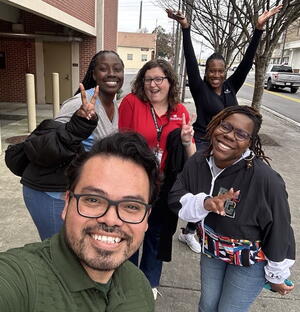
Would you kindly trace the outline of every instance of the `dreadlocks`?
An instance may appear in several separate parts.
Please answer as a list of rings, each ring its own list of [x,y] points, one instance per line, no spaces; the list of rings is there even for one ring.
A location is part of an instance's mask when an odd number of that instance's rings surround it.
[[[93,56],[90,62],[88,69],[82,82],[82,83],[84,86],[85,90],[87,90],[96,87],[96,82],[93,77],[93,73],[96,65],[97,59],[99,57],[100,57],[105,54],[115,54],[119,59],[124,69],[124,64],[122,60],[118,54],[114,51],[110,50],[103,50],[101,51],[100,51]],[[80,93],[80,89],[78,88],[74,95]]]
[[[262,115],[255,109],[251,107],[244,105],[238,105],[236,106],[231,106],[226,108],[220,112],[216,115],[214,117],[208,125],[207,128],[207,136],[206,134],[207,139],[210,139],[212,135],[215,130],[219,125],[221,121],[225,119],[229,116],[235,114],[243,114],[250,118],[253,122],[254,126],[253,132],[251,136],[251,140],[249,149],[253,152],[255,156],[261,159],[270,165],[269,160],[268,162],[269,157],[265,156],[264,152],[262,148],[261,140],[258,134],[261,127],[262,121]],[[212,149],[211,144],[208,151],[210,153]]]

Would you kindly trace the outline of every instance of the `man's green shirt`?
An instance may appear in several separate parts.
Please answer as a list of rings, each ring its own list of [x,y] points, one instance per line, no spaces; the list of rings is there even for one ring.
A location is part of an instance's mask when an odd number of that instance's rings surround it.
[[[154,311],[154,301],[152,291],[148,281],[140,270],[128,261],[121,265],[113,274],[109,288],[99,284],[90,279],[86,272],[76,257],[66,244],[63,231],[50,239],[42,242],[27,245],[22,248],[16,248],[0,254],[0,312],[7,312],[71,312],[79,311],[100,312],[104,311],[133,312],[137,311],[141,312]]]

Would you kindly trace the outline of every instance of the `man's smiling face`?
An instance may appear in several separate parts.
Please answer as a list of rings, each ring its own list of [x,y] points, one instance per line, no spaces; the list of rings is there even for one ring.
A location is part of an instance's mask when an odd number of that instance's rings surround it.
[[[95,218],[87,218],[79,215],[77,211],[77,204],[76,199],[67,193],[66,203],[62,216],[65,222],[66,239],[69,246],[77,256],[91,278],[98,281],[103,282],[103,273],[110,277],[115,269],[131,256],[140,246],[144,238],[144,234],[148,227],[147,220],[147,216],[140,224],[129,224],[122,221],[118,218],[115,206],[111,206],[103,217]],[[73,191],[76,194],[91,194],[103,196],[112,200],[132,199],[148,203],[149,199],[149,180],[146,171],[139,165],[129,160],[114,156],[106,155],[93,156],[83,166],[78,182]]]

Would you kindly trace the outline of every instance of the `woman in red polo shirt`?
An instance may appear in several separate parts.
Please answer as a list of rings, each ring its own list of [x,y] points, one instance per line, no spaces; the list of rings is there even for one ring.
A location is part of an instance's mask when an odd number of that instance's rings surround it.
[[[181,140],[186,152],[188,156],[192,155],[196,150],[193,140],[193,130],[188,112],[184,106],[178,100],[179,91],[176,73],[168,62],[162,59],[156,59],[148,62],[140,69],[132,86],[132,93],[128,94],[122,101],[119,108],[119,129],[124,131],[128,130],[132,130],[137,132],[144,136],[149,145],[153,150],[160,162],[160,166],[161,172],[163,172],[167,155],[166,149],[166,145],[168,134],[177,128],[181,128]],[[143,253],[140,264],[140,268],[146,275],[153,289],[154,297],[156,298],[162,267],[162,261],[157,259],[157,252],[160,235],[161,227],[159,216],[154,207],[149,220],[149,228],[145,236],[143,247]],[[131,258],[132,262],[138,265],[138,253]]]

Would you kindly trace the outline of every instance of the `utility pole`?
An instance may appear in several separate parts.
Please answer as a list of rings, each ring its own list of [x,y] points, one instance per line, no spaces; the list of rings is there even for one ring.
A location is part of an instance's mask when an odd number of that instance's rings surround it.
[[[174,68],[177,75],[179,72],[178,68],[179,66],[179,58],[181,46],[181,27],[179,23],[177,23],[176,28],[176,33],[175,46],[174,63]],[[182,10],[181,7],[181,0],[179,0],[179,4],[178,9],[179,11]]]
[[[287,34],[287,30],[289,29],[286,29],[283,34],[283,43],[281,51],[281,60],[280,58],[281,64],[285,63],[283,62],[284,58],[284,53],[286,40]]]
[[[143,1],[141,0],[140,3],[140,8],[139,23],[139,30],[141,30],[142,26],[142,11]]]

